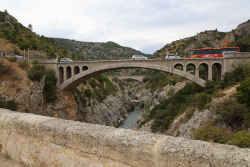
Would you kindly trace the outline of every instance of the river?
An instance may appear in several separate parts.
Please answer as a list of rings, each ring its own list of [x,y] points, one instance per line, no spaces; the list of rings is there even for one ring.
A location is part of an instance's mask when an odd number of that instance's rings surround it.
[[[142,107],[134,106],[136,107],[132,110],[130,110],[128,111],[129,115],[130,116],[128,116],[123,120],[121,124],[118,125],[118,128],[131,129],[135,128],[135,124],[140,116],[141,116],[142,111]]]

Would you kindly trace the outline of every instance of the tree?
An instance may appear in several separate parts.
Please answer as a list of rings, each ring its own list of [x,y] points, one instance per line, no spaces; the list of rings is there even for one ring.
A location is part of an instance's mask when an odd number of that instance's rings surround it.
[[[217,119],[218,122],[224,123],[228,126],[235,127],[241,127],[244,119],[244,114],[247,113],[248,110],[246,106],[242,104],[239,104],[236,100],[232,99],[225,99],[222,103],[218,103],[215,109],[215,113],[219,115],[219,116]]]
[[[249,106],[250,108],[250,77],[247,78],[239,84],[241,85],[237,87],[238,94],[237,92],[236,96],[238,101],[242,104],[246,104],[248,108]]]
[[[235,138],[231,140],[230,144],[233,145],[235,145],[242,148],[249,148],[250,146],[250,133],[247,133],[244,129],[243,131],[239,131],[236,133]]]
[[[51,102],[57,99],[56,91],[57,89],[56,85],[57,79],[55,76],[55,70],[49,68],[45,70],[45,81],[44,79],[45,84],[44,89],[46,93],[46,96],[47,102]]]
[[[28,26],[28,30],[29,28],[32,32],[33,28],[33,27],[30,23]]]

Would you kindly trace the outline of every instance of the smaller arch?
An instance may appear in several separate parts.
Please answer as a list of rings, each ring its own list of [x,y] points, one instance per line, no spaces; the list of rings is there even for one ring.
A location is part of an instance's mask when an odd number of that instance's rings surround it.
[[[183,72],[184,66],[182,63],[176,63],[174,66],[175,69],[182,70]]]
[[[66,69],[66,78],[67,80],[73,76],[70,74],[72,74],[72,70],[70,66],[67,66]]]
[[[212,74],[216,73],[215,74],[217,75],[216,78],[217,81],[221,81],[222,79],[222,64],[218,62],[215,63],[214,64],[213,62],[212,67],[216,67],[216,69],[217,69],[215,73],[214,70]]]
[[[88,66],[84,65],[82,68],[82,71],[84,71],[88,70]]]
[[[78,74],[79,72],[80,74],[80,67],[78,66],[74,66],[74,75]]]
[[[61,85],[64,81],[64,69],[61,65],[58,69],[59,73],[59,85]]]
[[[193,63],[188,63],[186,66],[186,72],[191,73],[193,73],[195,76],[196,72],[196,65]]]
[[[198,67],[199,69],[199,77],[205,80],[208,80],[208,74],[209,76],[208,71],[209,71],[208,68],[209,67],[208,64],[203,62],[204,63],[200,63]]]

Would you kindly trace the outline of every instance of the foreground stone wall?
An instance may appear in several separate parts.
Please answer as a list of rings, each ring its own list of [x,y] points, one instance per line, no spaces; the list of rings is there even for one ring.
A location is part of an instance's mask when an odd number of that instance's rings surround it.
[[[67,167],[72,166],[137,166],[150,167],[155,166],[159,167],[164,166],[218,166],[222,167],[235,166],[250,166],[250,149],[243,149],[233,146],[198,141],[181,138],[123,129],[119,129],[95,124],[89,124],[73,121],[24,113],[13,112],[5,109],[0,109],[0,149],[1,153],[10,156],[13,160],[21,162],[28,166],[63,166]]]

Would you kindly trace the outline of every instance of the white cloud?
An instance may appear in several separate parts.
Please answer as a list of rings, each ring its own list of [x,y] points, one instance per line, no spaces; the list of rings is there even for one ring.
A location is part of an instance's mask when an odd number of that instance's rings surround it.
[[[146,53],[152,53],[169,43],[175,40],[195,35],[199,32],[218,28],[219,31],[229,31],[236,28],[237,25],[250,19],[249,0],[182,0],[91,0],[93,1],[85,0],[45,0],[41,1],[21,0],[0,0],[1,7],[0,10],[2,11],[6,10],[25,26],[29,24],[33,24],[33,30],[37,33],[49,37],[56,37],[72,39],[83,41],[102,42],[109,41],[113,41],[121,45],[131,47]]]

